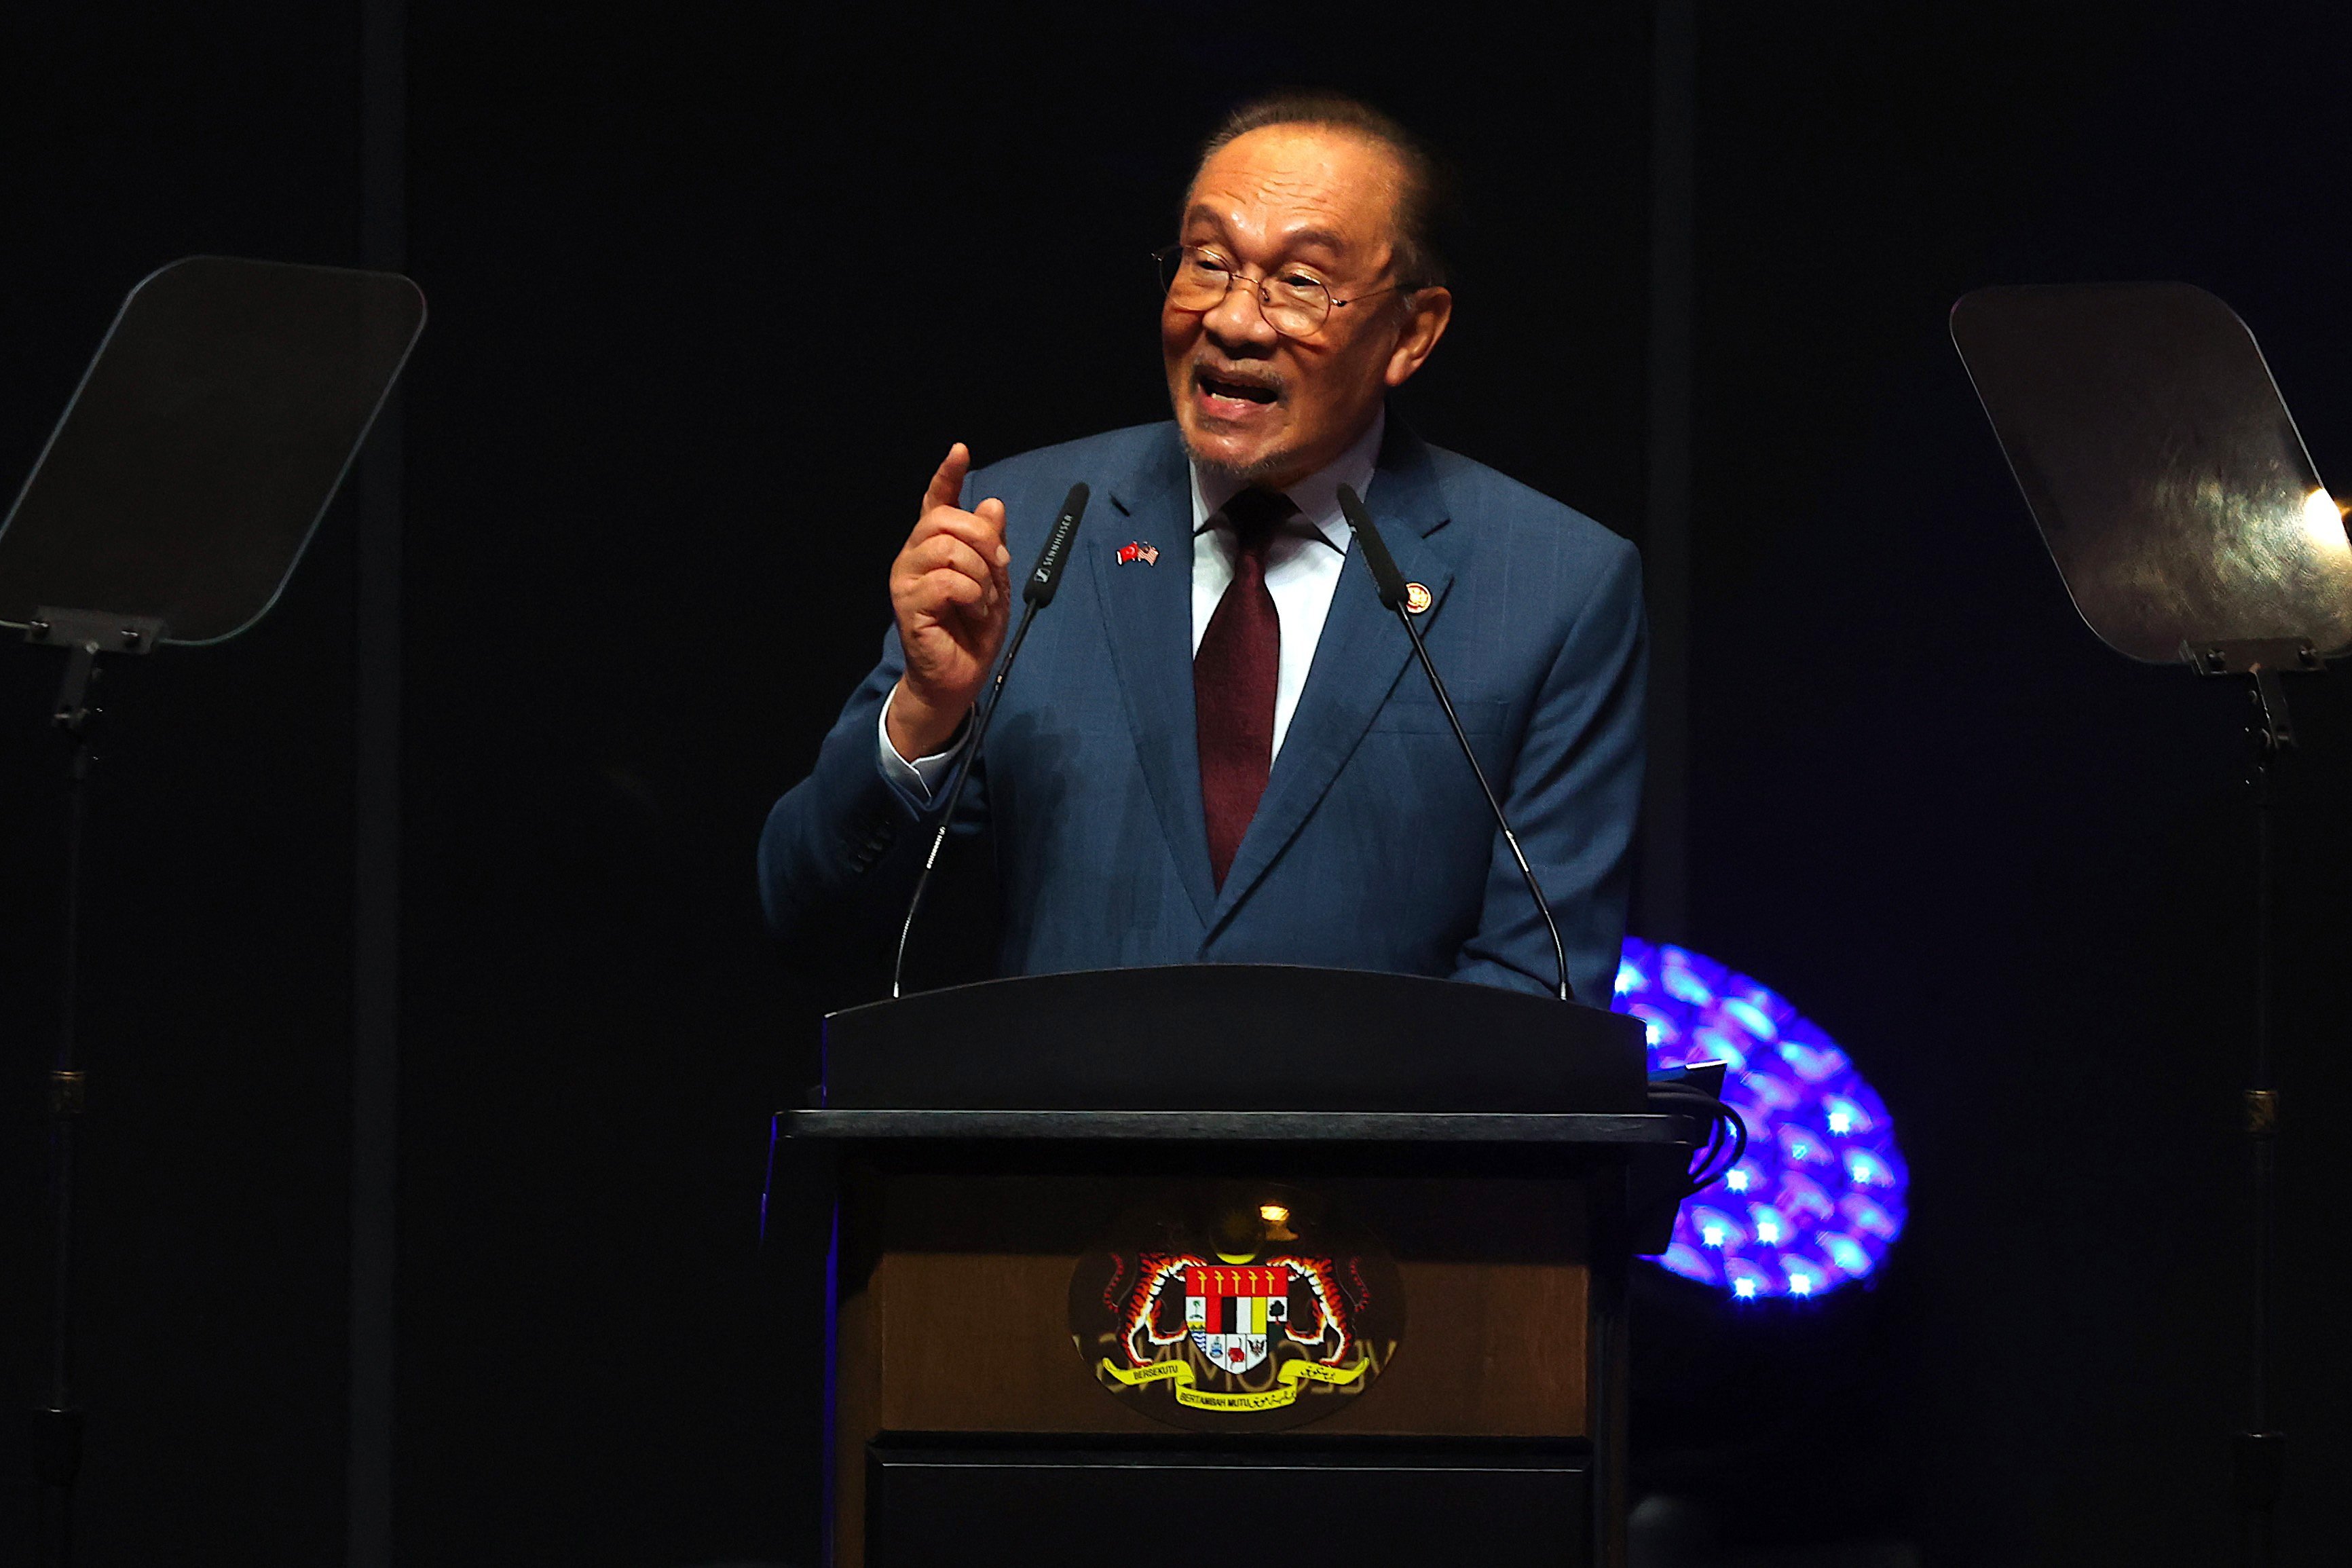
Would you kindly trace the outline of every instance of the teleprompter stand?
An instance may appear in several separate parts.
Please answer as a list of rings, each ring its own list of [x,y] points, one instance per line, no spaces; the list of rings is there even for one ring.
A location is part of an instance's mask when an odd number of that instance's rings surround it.
[[[41,1562],[61,1567],[73,1562],[72,1503],[85,1427],[73,1388],[75,1155],[87,1098],[78,1037],[79,940],[95,692],[109,660],[232,638],[264,615],[288,579],[388,394],[424,322],[424,300],[413,283],[396,275],[198,257],[161,268],[131,289],[0,531],[0,625],[21,628],[29,643],[65,649],[66,662],[48,724],[61,747],[68,795],[57,1044],[47,1083],[47,1171],[53,1231],[50,1341],[47,1404],[31,1414],[30,1452],[41,1501]]]
[[[1133,1557],[1279,1553],[1383,1568],[1460,1561],[1594,1566],[1623,1562],[1624,1279],[1631,1256],[1663,1250],[1706,1117],[1645,1083],[1645,1041],[1638,1020],[1552,999],[1430,978],[1270,965],[1196,965],[1035,976],[941,990],[832,1015],[817,1104],[777,1116],[777,1135],[830,1152],[838,1204],[831,1280],[829,1552],[831,1568],[898,1568],[976,1558],[1061,1568]],[[1251,1341],[1186,1341],[1187,1315],[1213,1329],[1216,1301],[1170,1300],[1155,1317],[1139,1289],[1182,1275],[1181,1212],[1205,1217],[1192,1263],[1233,1278],[1321,1247],[1334,1293],[1400,1324],[1375,1381],[1339,1391],[1311,1421],[1272,1363],[1251,1362],[1255,1397],[1208,1392],[1206,1357]],[[1300,1216],[1325,1203],[1347,1210],[1393,1265],[1387,1274],[1321,1245]],[[1104,1349],[1138,1333],[1153,1337],[1150,1369],[1108,1373]],[[1307,1328],[1322,1292],[1275,1287],[1292,1331]],[[1168,1383],[1203,1391],[1187,1411]]]
[[[2074,605],[2099,637],[2126,656],[2149,662],[2185,662],[2200,676],[2244,680],[2255,719],[2249,729],[2256,847],[2254,1012],[2243,1112],[2251,1173],[2246,1426],[2235,1438],[2232,1483],[2248,1564],[2275,1561],[2274,1515],[2284,1481],[2284,1436],[2273,1428],[2275,1206],[2279,1103],[2274,1080],[2274,802],[2278,773],[2295,747],[2285,676],[2316,674],[2352,645],[2352,550],[2340,509],[2320,480],[2250,331],[2222,301],[2189,285],[2154,284],[1981,289],[1954,305],[1951,333]]]

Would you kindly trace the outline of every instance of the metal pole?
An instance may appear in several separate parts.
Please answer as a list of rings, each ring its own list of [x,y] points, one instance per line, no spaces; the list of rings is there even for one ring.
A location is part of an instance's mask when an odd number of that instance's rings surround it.
[[[63,938],[57,1047],[47,1086],[49,1194],[53,1229],[50,1371],[47,1403],[36,1415],[34,1468],[40,1492],[39,1521],[41,1561],[57,1568],[68,1568],[73,1557],[72,1504],[81,1456],[83,1413],[74,1405],[72,1384],[74,1167],[79,1127],[85,1105],[84,1076],[78,1064],[78,969],[83,853],[92,753],[86,735],[70,726],[73,751],[69,766],[65,876],[62,906]]]
[[[2272,1428],[2271,1397],[2278,1099],[2273,1079],[2275,892],[2274,820],[2275,775],[2283,750],[2278,718],[2258,687],[2256,700],[2264,709],[2266,723],[2256,731],[2256,759],[2252,783],[2256,829],[2255,1007],[2251,1074],[2244,1099],[2252,1181],[2248,1425],[2236,1444],[2234,1486],[2242,1519],[2242,1560],[2251,1568],[2267,1568],[2275,1560],[2274,1511],[2283,1481],[2284,1436]]]
[[[345,1568],[391,1568],[394,1554],[395,1364],[400,1037],[402,605],[404,459],[402,395],[396,389],[385,399],[356,475],[358,552],[356,580],[352,1117],[345,1546]],[[363,0],[361,8],[361,260],[367,267],[397,271],[406,264],[406,0]]]
[[[1643,931],[1656,941],[1687,940],[1689,879],[1687,838],[1692,558],[1696,72],[1698,19],[1696,0],[1655,0],[1652,34],[1647,397],[1647,496],[1643,552],[1651,638],[1648,699],[1648,763],[1635,905]]]

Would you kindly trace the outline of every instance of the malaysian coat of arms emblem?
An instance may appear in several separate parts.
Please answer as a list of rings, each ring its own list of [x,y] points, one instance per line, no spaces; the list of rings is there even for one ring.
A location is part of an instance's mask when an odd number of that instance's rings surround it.
[[[1207,1183],[1174,1188],[1126,1212],[1076,1266],[1069,1295],[1073,1338],[1107,1393],[1171,1426],[1226,1431],[1269,1430],[1317,1421],[1364,1394],[1398,1348],[1404,1323],[1403,1289],[1392,1260],[1375,1239],[1318,1194],[1273,1184]]]
[[[1192,1262],[1185,1266],[1185,1322],[1192,1338],[1214,1366],[1239,1373],[1254,1368],[1266,1359],[1269,1324],[1279,1333],[1286,1321],[1291,1272],[1288,1258],[1265,1268],[1211,1266]]]

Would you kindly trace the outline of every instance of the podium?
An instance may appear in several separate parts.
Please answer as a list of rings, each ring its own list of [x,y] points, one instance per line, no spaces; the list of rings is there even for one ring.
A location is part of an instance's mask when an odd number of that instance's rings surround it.
[[[937,991],[830,1015],[818,1104],[778,1115],[777,1136],[824,1144],[836,1186],[830,1317],[828,1561],[836,1568],[1016,1561],[1035,1568],[1236,1549],[1381,1567],[1467,1559],[1597,1566],[1622,1562],[1625,1268],[1635,1251],[1662,1249],[1700,1122],[1650,1110],[1639,1021],[1537,996],[1438,979],[1281,966],[1202,965],[1024,977]]]

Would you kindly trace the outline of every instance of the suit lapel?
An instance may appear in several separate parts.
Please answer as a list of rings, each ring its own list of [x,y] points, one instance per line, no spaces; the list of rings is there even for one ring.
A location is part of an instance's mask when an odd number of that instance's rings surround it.
[[[1212,931],[1223,922],[1293,838],[1328,790],[1412,657],[1410,640],[1391,612],[1381,605],[1360,551],[1351,544],[1298,704],[1274,764],[1267,786],[1209,917]],[[1453,573],[1426,538],[1449,520],[1426,448],[1392,416],[1364,500],[1405,578],[1432,591],[1433,606],[1416,620],[1424,632],[1442,606]],[[1193,761],[1192,816],[1200,819],[1196,751],[1188,708],[1185,749]],[[1197,829],[1205,855],[1205,827]]]
[[[1217,893],[1209,858],[1200,778],[1192,669],[1192,528],[1189,469],[1172,424],[1159,447],[1109,491],[1116,516],[1103,516],[1088,540],[1106,634],[1146,784],[1188,894],[1205,924]],[[1118,563],[1118,551],[1130,542],[1158,547],[1158,561]]]

